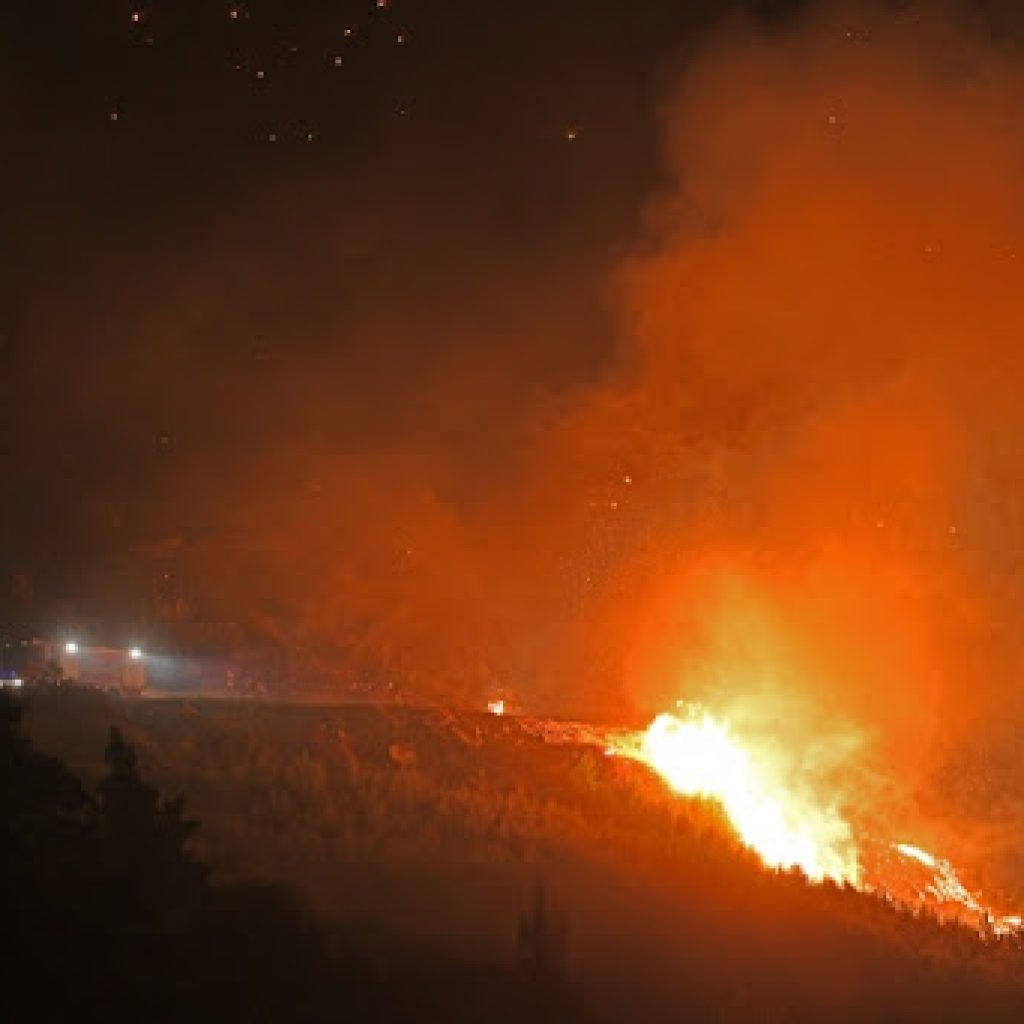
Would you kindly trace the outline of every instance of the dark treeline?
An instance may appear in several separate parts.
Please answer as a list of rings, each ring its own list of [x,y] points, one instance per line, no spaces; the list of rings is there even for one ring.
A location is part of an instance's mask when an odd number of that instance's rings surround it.
[[[476,1020],[717,1021],[984,1021],[996,1024],[1024,1019],[1024,952],[1016,939],[997,940],[852,890],[764,870],[724,827],[713,805],[670,798],[641,768],[581,747],[555,747],[527,734],[514,720],[397,708],[299,708],[247,702],[194,704],[120,700],[64,687],[32,695],[24,725],[15,705],[5,704],[1,729],[5,932],[16,940],[4,966],[5,1019],[67,1018],[99,1007],[110,1017],[267,1019]],[[183,805],[158,792],[184,792],[203,825],[197,829]]]
[[[189,849],[198,824],[187,817],[182,799],[167,799],[141,777],[134,748],[112,727],[105,752],[106,772],[92,793],[58,760],[36,751],[21,729],[21,707],[0,695],[0,864],[5,945],[0,1017],[6,1021],[91,1019],[174,1020],[422,1020],[424,1013],[436,1018],[513,1020],[579,1016],[567,999],[548,935],[557,935],[540,903],[520,927],[519,960],[508,965],[465,962],[399,944],[361,943],[359,935],[332,931],[315,922],[284,887],[253,884],[214,884],[208,869]]]

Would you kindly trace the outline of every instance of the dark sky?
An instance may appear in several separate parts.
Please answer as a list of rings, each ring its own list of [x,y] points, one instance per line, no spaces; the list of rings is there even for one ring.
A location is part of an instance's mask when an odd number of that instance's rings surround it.
[[[649,0],[640,6],[608,3],[320,2],[173,0],[145,4],[56,2],[6,5],[2,71],[4,237],[0,351],[0,421],[4,490],[0,576],[6,613],[40,629],[67,601],[82,614],[95,581],[120,553],[175,532],[202,533],[207,504],[230,501],[236,472],[264,474],[269,488],[291,487],[260,460],[281,439],[358,446],[370,435],[425,427],[408,419],[425,368],[492,346],[502,364],[502,401],[514,404],[525,389],[563,384],[598,372],[606,331],[601,291],[608,262],[633,232],[638,209],[658,178],[654,124],[659,84],[724,5]],[[539,316],[568,328],[537,335]],[[505,336],[486,338],[497,323]]]
[[[604,0],[520,3],[273,0],[238,4],[177,0],[145,4],[56,2],[5,5],[0,104],[5,143],[0,169],[4,206],[0,306],[0,537],[0,615],[15,629],[50,630],[94,616],[116,631],[151,596],[154,544],[212,545],[247,526],[223,523],[226,509],[243,516],[286,495],[320,494],[336,460],[401,448],[403,487],[415,476],[456,518],[504,481],[544,405],[602,378],[619,329],[608,301],[610,271],[636,246],[667,173],[660,124],[674,82],[715,28],[742,10],[765,36],[786,28],[806,3],[655,0],[629,5]]]

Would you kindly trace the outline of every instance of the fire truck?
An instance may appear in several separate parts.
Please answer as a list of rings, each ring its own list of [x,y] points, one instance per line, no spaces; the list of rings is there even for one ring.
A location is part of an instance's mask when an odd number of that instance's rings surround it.
[[[63,642],[38,639],[5,642],[2,649],[2,669],[5,674],[27,685],[49,681],[56,682],[69,682],[105,690],[114,690],[128,694],[141,694],[146,685],[146,661],[143,651],[138,647],[121,648],[87,645],[72,641]]]

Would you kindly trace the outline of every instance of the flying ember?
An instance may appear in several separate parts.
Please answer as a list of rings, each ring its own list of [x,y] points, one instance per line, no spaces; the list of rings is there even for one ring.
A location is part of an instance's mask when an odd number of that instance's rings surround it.
[[[917,895],[924,901],[933,901],[941,907],[952,907],[961,918],[986,925],[989,930],[998,935],[1011,934],[1020,930],[1022,925],[1022,917],[1017,914],[1000,914],[982,903],[977,895],[966,888],[950,861],[935,856],[912,844],[901,842],[893,844],[893,848],[903,857],[921,865],[931,872],[930,878]]]
[[[668,714],[659,715],[642,735],[616,747],[613,752],[637,759],[658,773],[676,793],[718,801],[743,843],[756,852],[766,865],[773,868],[798,868],[814,881],[830,880],[855,884],[859,882],[859,865],[847,822],[831,807],[818,807],[803,795],[773,782],[767,759],[732,735],[728,725],[705,711],[693,707],[685,717]]]

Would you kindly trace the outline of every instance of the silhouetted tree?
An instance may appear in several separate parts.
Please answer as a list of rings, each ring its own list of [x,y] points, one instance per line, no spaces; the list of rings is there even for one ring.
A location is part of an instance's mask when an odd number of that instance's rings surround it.
[[[6,694],[0,694],[0,826],[2,830],[4,855],[11,854],[28,836],[27,828],[33,826],[81,824],[91,802],[78,780],[57,759],[37,753],[22,732],[22,706]]]
[[[566,960],[567,928],[564,921],[555,916],[549,907],[543,882],[537,882],[531,909],[519,924],[517,948],[520,973],[523,980],[527,1014],[530,1019],[561,1020],[579,1016],[566,976]]]
[[[0,695],[0,900],[6,949],[0,960],[0,969],[6,977],[0,987],[0,1020],[16,1019],[19,1009],[31,1005],[38,1016],[58,1016],[63,1013],[62,990],[47,978],[48,964],[71,962],[62,980],[67,989],[76,988],[82,959],[77,950],[89,948],[81,900],[90,881],[89,859],[86,854],[95,805],[76,778],[55,759],[35,751],[21,729],[22,706],[7,695]]]
[[[112,728],[105,753],[108,772],[98,785],[98,808],[97,835],[103,863],[113,882],[128,890],[136,909],[148,917],[147,926],[172,923],[194,908],[202,893],[207,870],[190,852],[187,845],[198,824],[185,817],[183,799],[163,799],[155,788],[143,781],[139,774],[136,751],[116,728]]]

